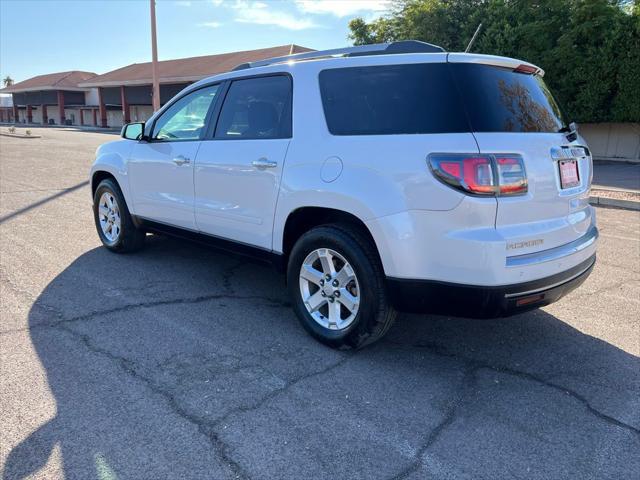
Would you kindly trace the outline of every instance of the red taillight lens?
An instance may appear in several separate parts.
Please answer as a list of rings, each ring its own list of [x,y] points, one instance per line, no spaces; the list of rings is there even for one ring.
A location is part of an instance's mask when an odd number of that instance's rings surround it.
[[[436,154],[429,157],[430,167],[437,178],[453,188],[476,195],[513,195],[525,193],[527,189],[527,181],[522,158],[516,155],[471,155],[449,154]]]
[[[491,158],[488,156],[478,156],[448,155],[432,155],[430,158],[430,163],[432,170],[440,180],[457,189],[480,195],[493,195],[496,190],[494,182],[494,171]]]

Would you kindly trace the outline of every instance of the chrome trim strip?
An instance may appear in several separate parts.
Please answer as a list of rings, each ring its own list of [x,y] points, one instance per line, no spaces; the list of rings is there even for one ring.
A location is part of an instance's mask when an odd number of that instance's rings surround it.
[[[567,244],[541,251],[522,255],[506,257],[506,267],[510,268],[515,267],[519,267],[543,263],[559,259],[566,256],[576,253],[590,246],[595,242],[599,235],[597,227],[592,226],[587,233],[578,239]]]
[[[582,275],[588,270],[594,266],[595,260],[591,264],[582,270],[578,273],[570,277],[559,282],[532,290],[527,291],[523,292],[518,292],[509,294],[505,294],[505,298],[511,298],[523,296],[552,289],[556,287],[569,282]]]

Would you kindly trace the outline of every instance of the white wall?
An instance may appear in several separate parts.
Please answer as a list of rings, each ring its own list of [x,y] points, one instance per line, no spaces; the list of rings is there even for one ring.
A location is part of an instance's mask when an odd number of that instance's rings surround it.
[[[48,119],[53,119],[55,123],[55,125],[60,125],[59,110],[58,105],[51,105],[47,106],[47,113]]]
[[[71,120],[74,125],[79,123],[79,113],[77,109],[65,108],[65,123],[66,125],[66,121]]]
[[[42,121],[42,112],[41,107],[34,107],[36,108],[32,108],[32,122],[35,123],[41,123]]]
[[[0,94],[0,106],[3,107],[11,107],[13,106],[13,102],[12,95],[10,94]]]
[[[110,127],[121,127],[123,124],[123,117],[122,110],[107,110],[107,125]]]
[[[153,106],[143,106],[137,105],[139,106],[130,106],[130,117],[132,122],[145,122],[152,116],[153,112]]]
[[[579,133],[585,138],[593,156],[601,159],[640,160],[640,123],[602,123],[598,124],[578,124]]]
[[[98,106],[99,104],[99,99],[98,90],[97,88],[93,88],[86,92],[85,93],[85,105],[90,106]]]

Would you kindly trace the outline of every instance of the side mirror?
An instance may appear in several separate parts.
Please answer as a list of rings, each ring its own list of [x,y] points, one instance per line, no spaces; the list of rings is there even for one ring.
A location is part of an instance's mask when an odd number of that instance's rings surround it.
[[[131,123],[124,125],[121,131],[121,137],[126,139],[133,140],[139,140],[143,139],[145,123],[143,122],[138,122],[136,123]]]

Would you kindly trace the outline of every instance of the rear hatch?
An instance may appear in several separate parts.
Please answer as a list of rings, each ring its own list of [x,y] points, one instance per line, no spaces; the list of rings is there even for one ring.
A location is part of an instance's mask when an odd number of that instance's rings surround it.
[[[580,136],[569,134],[565,120],[542,78],[543,72],[537,67],[517,60],[482,55],[450,54],[448,60],[465,107],[471,128],[481,153],[494,155],[515,154],[522,158],[528,184],[526,194],[497,197],[496,227],[507,242],[507,256],[524,254],[551,248],[571,242],[584,235],[591,226],[591,210],[588,206],[588,194],[592,172],[591,157]]]

